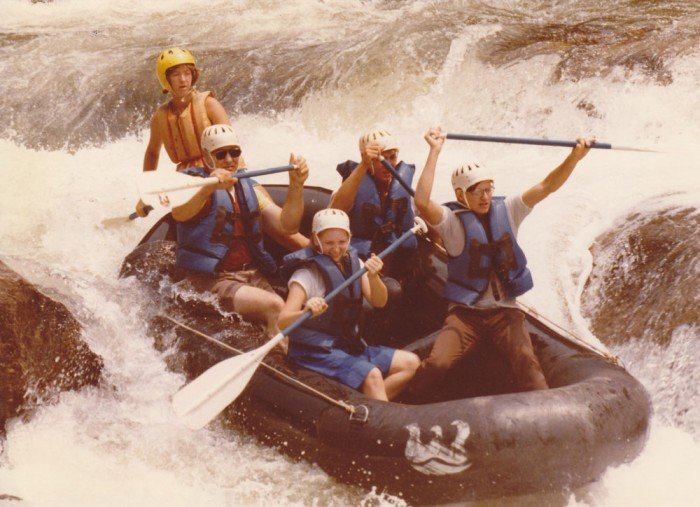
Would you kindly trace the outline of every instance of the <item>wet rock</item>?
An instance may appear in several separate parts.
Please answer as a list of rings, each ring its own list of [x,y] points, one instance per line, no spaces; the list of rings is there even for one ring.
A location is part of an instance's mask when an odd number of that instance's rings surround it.
[[[591,249],[594,260],[593,268],[585,287],[582,308],[584,315],[591,319],[591,331],[608,344],[619,343],[631,338],[650,339],[661,345],[669,344],[674,330],[684,326],[693,326],[697,321],[697,301],[699,296],[700,214],[692,208],[673,208],[658,212],[632,213],[611,230],[597,238]]]
[[[4,428],[7,419],[24,414],[39,402],[53,401],[61,391],[74,389],[97,384],[103,364],[101,358],[92,352],[82,340],[80,325],[64,305],[46,296],[0,261],[0,431]]]

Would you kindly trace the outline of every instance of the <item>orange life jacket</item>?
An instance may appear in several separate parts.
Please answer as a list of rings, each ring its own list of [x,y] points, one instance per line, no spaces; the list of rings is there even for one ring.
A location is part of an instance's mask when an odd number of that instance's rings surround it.
[[[163,143],[168,154],[173,163],[177,164],[177,170],[194,166],[204,166],[203,155],[200,145],[202,131],[211,124],[206,111],[205,102],[208,96],[214,96],[211,91],[201,92],[193,91],[192,98],[188,106],[177,116],[170,101],[165,108],[165,114],[160,116],[162,124],[160,130],[163,134]]]

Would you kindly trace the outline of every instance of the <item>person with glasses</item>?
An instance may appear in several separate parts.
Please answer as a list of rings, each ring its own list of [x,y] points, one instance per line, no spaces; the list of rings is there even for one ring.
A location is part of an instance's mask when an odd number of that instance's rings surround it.
[[[157,170],[161,150],[163,146],[170,159],[176,166],[177,170],[203,165],[203,156],[200,141],[203,130],[213,124],[230,124],[229,118],[224,108],[211,91],[200,92],[195,89],[195,85],[199,79],[201,71],[196,66],[195,58],[189,50],[177,47],[172,47],[161,51],[156,60],[156,74],[163,94],[169,94],[170,100],[158,108],[151,119],[149,140],[144,157],[143,171]],[[140,199],[136,206],[136,211],[139,216],[146,216],[145,204]]]
[[[275,204],[261,186],[247,178],[237,178],[242,150],[232,126],[221,124],[207,127],[202,134],[201,143],[205,167],[186,168],[183,173],[197,177],[217,176],[218,182],[203,187],[185,204],[173,208],[172,215],[177,224],[176,266],[186,270],[186,280],[201,292],[209,291],[216,295],[223,309],[237,312],[245,319],[264,323],[270,337],[278,333],[277,319],[284,302],[271,286],[267,277],[277,274],[277,263],[263,245],[263,233],[293,250],[308,246],[308,239],[298,232],[304,209],[303,186],[309,172],[306,160],[291,153],[289,163],[298,167],[289,173],[289,186],[286,201],[282,208]]]
[[[420,214],[441,237],[448,255],[447,274],[444,295],[449,302],[447,317],[428,357],[422,361],[411,388],[415,395],[425,394],[430,386],[435,385],[457,361],[470,354],[480,341],[490,339],[507,361],[521,390],[547,389],[548,385],[534,350],[525,323],[525,316],[514,300],[534,286],[524,253],[517,241],[518,228],[536,204],[561,187],[568,179],[578,162],[586,156],[594,139],[580,139],[565,160],[540,182],[518,195],[506,197],[494,195],[494,175],[486,166],[478,164],[462,165],[453,171],[451,180],[456,200],[441,206],[431,199],[437,161],[446,136],[438,128],[428,130],[424,137],[431,148],[416,188],[415,203]]]

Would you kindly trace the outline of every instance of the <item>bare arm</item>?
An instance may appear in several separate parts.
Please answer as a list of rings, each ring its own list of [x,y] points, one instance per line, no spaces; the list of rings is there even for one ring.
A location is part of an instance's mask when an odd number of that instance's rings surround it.
[[[591,145],[596,139],[589,139],[579,138],[576,145],[564,161],[556,168],[547,175],[542,181],[523,193],[523,201],[525,205],[531,208],[548,196],[560,188],[568,179],[572,173],[578,162],[586,156],[590,150]]]
[[[172,216],[176,221],[183,222],[192,219],[204,206],[214,191],[218,189],[231,189],[237,180],[230,177],[231,172],[221,169],[217,169],[210,174],[219,178],[219,183],[205,186],[199,189],[190,200],[183,204],[172,209]]]
[[[328,306],[324,299],[318,297],[314,297],[307,299],[307,294],[303,287],[298,283],[293,282],[290,287],[287,299],[278,318],[278,328],[283,329],[292,324],[308,310],[312,311],[312,318],[321,314],[327,310]]]
[[[308,177],[309,171],[306,160],[303,157],[290,154],[290,165],[296,165],[297,169],[289,172],[289,186],[287,196],[280,215],[279,220],[280,225],[285,234],[291,235],[298,232],[304,209],[303,185]]]
[[[364,146],[361,150],[361,160],[359,164],[337,190],[333,193],[328,207],[333,208],[340,209],[348,213],[353,207],[358,189],[367,172],[372,166],[372,160],[377,159],[381,154],[382,146],[374,141]]]
[[[429,224],[434,225],[438,224],[441,220],[443,211],[441,206],[430,198],[434,181],[436,166],[438,157],[444,143],[445,138],[439,128],[428,130],[424,137],[430,146],[430,150],[423,170],[418,181],[414,198],[415,204],[420,214]]]
[[[205,99],[205,107],[207,115],[213,126],[214,125],[218,124],[222,124],[231,125],[230,120],[224,108],[218,100],[210,95]]]
[[[342,210],[348,212],[352,209],[359,186],[367,171],[367,167],[363,159],[350,175],[332,195],[328,207]]]
[[[149,140],[144,157],[143,166],[143,171],[149,171],[157,169],[161,148],[163,143],[158,120],[159,116],[162,112],[160,108],[152,117],[150,127],[150,135]]]
[[[386,305],[388,298],[388,294],[387,289],[379,274],[383,266],[382,260],[373,253],[370,258],[365,261],[365,265],[367,272],[362,277],[361,282],[363,295],[370,303],[374,308],[381,308]]]
[[[278,318],[278,327],[282,329],[293,323],[297,319],[305,312],[303,306],[307,299],[307,295],[303,287],[297,283],[291,283],[286,301]]]

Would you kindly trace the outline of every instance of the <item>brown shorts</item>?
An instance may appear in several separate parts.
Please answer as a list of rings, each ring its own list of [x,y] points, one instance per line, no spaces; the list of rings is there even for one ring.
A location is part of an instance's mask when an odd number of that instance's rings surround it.
[[[548,386],[537,357],[534,352],[530,336],[525,323],[525,315],[518,309],[504,307],[490,310],[479,310],[460,307],[455,307],[449,311],[439,334],[428,357],[424,359],[414,379],[417,390],[426,389],[437,381],[462,358],[470,354],[479,341],[487,339],[491,340],[510,365],[517,381],[523,390],[546,389]]]
[[[233,311],[234,307],[233,303],[236,292],[243,286],[249,286],[262,289],[272,293],[276,294],[273,288],[261,272],[257,269],[252,269],[233,272],[220,272],[215,275],[211,275],[200,273],[189,274],[187,278],[198,292],[210,292],[214,294],[218,297],[223,308],[228,311]]]

